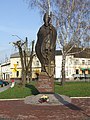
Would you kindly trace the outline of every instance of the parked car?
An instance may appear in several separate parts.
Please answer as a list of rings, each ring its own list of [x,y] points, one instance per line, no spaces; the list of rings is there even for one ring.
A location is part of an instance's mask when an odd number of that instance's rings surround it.
[[[90,74],[73,74],[74,80],[78,79],[82,80],[83,79],[90,79]]]
[[[2,80],[0,80],[0,85],[1,87],[6,86],[10,83],[9,82]]]

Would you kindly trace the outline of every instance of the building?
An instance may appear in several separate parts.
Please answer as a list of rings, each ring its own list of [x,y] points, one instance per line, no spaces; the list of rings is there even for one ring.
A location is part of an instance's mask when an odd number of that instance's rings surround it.
[[[11,73],[10,77],[11,79],[15,79],[16,81],[16,79],[20,80],[21,78],[22,67],[21,66],[21,60],[19,54],[20,53],[15,53],[11,55],[10,58],[10,64],[11,62],[10,67]],[[32,65],[32,77],[33,79],[36,78],[36,74],[38,73],[38,75],[41,69],[41,65],[37,57],[35,56],[37,55],[34,55]],[[28,72],[28,76],[30,74],[29,70]],[[28,59],[29,61],[29,57],[28,55]]]
[[[72,55],[70,55],[66,57],[66,61],[65,68],[66,78],[70,79],[74,77],[74,78],[77,77],[81,78],[90,77],[90,49],[88,49],[82,50],[81,48],[74,48],[69,52],[73,54]],[[62,55],[61,51],[56,51],[55,61],[56,65],[55,74],[55,78],[61,78],[61,71],[62,67],[61,69],[62,63]],[[81,52],[80,52],[81,50],[83,51]],[[76,53],[74,54],[72,53]]]
[[[72,78],[72,75],[75,74],[74,63],[74,56],[73,55],[71,56],[66,56],[66,61],[65,68],[65,72],[66,78]],[[56,51],[55,60],[55,78],[58,79],[62,77],[61,75],[62,65],[62,55],[61,51]]]
[[[86,49],[81,52],[77,52],[82,50],[80,49],[82,48],[73,48],[71,52],[70,50],[70,53],[76,53],[78,54],[73,54],[66,57],[65,72],[67,80],[68,79],[73,80],[73,78],[80,77],[78,78],[82,78],[89,77],[90,79],[90,49]],[[1,70],[0,74],[2,79],[13,79],[18,80],[16,79],[20,80],[21,78],[21,73],[22,69],[21,64],[21,60],[19,54],[20,53],[15,53],[10,56],[10,61],[8,61],[0,65],[0,72]],[[59,79],[63,76],[61,76],[62,64],[62,52],[60,50],[56,50],[55,61],[55,73],[54,77],[57,79]],[[33,58],[32,65],[32,77],[33,79],[37,77],[37,74],[39,74],[41,70],[41,66],[40,62],[37,57],[35,53]],[[31,72],[28,72],[28,76],[30,73]]]
[[[10,74],[10,79],[21,79],[21,70],[22,70],[21,66],[21,62],[20,58],[19,53],[13,53],[15,54],[11,54],[10,59],[10,64],[11,62],[10,66],[11,76]]]
[[[10,80],[10,73],[11,75],[10,68],[10,61],[5,61],[7,62],[2,63],[0,68],[1,68],[0,72],[1,70],[0,76],[1,74],[0,78],[4,80]]]

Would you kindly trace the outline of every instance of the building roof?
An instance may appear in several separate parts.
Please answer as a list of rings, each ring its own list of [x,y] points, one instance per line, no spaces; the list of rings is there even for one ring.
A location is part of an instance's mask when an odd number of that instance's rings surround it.
[[[16,58],[20,57],[19,52],[13,54],[11,54],[10,58]]]
[[[18,51],[17,53],[11,54],[10,58],[19,58],[20,56]],[[61,50],[56,50],[55,53],[55,55],[62,55],[62,54]],[[28,52],[28,55],[30,55],[30,52]]]
[[[11,54],[10,58],[19,58],[20,56],[18,51],[17,53]],[[28,56],[30,56],[30,52],[28,50]]]
[[[72,50],[68,53],[70,53],[76,58],[90,58],[90,48],[86,48],[85,50],[82,48],[73,47],[75,48],[71,49]],[[58,55],[62,55],[62,51],[60,50],[56,50],[55,54]],[[73,54],[74,53],[76,54]]]
[[[1,66],[1,67],[10,65],[10,62],[4,62],[6,63],[2,63]]]
[[[82,48],[78,48],[77,47],[73,48],[70,52],[71,53],[75,53],[77,54],[73,54],[75,58],[90,58],[90,48],[86,48],[85,50]]]
[[[62,51],[60,50],[56,50],[55,53],[55,55],[62,55]]]
[[[75,47],[68,53],[73,53],[71,54],[76,58],[90,58],[90,48],[86,48],[84,51],[83,48],[79,48]],[[18,51],[17,53],[11,54],[10,58],[19,58],[20,56]],[[62,51],[60,50],[56,50],[55,53],[55,55],[62,55]],[[30,52],[28,52],[28,56],[30,56]],[[76,53],[76,54],[72,54],[74,53]]]

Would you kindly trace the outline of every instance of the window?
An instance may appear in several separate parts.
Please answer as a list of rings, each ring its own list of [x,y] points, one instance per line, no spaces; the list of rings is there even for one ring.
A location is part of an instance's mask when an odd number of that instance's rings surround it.
[[[88,65],[90,65],[90,60],[88,60]]]
[[[82,60],[82,65],[85,65],[85,60]]]
[[[90,74],[90,70],[88,70],[88,74]]]
[[[19,75],[19,71],[16,72],[17,78]]]
[[[17,62],[17,66],[19,64],[18,60]]]
[[[75,65],[79,65],[79,60],[75,60]]]
[[[76,74],[79,74],[79,69],[76,69]]]
[[[36,66],[39,66],[39,61],[37,59],[36,64]]]
[[[82,74],[85,74],[85,70],[82,70]]]

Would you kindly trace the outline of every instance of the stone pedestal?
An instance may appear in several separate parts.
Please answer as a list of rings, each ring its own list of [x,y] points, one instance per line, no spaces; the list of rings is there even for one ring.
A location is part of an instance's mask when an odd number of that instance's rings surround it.
[[[40,72],[42,73],[40,74],[37,82],[37,88],[40,93],[54,93],[54,77],[52,77],[54,76],[50,77],[44,72]]]

